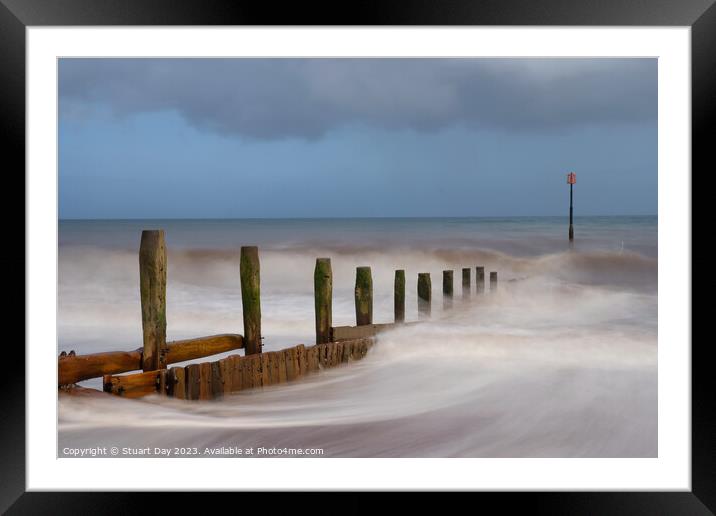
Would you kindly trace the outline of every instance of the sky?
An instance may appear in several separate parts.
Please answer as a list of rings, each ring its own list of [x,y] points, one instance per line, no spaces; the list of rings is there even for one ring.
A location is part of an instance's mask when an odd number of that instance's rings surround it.
[[[62,219],[504,216],[565,215],[570,197],[565,174],[576,172],[575,215],[636,215],[657,213],[657,59],[562,58],[398,59],[63,59],[59,60],[59,214]]]

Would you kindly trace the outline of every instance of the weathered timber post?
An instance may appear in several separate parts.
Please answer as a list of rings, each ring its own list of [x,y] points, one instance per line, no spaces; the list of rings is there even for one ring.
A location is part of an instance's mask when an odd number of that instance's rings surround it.
[[[316,345],[330,341],[330,333],[332,325],[332,271],[330,258],[317,258],[314,273],[315,322],[316,326]]]
[[[430,273],[418,273],[418,280],[417,288],[418,298],[418,313],[420,318],[425,318],[430,316],[431,312],[431,282]]]
[[[448,309],[452,307],[453,289],[453,270],[443,270],[443,309]]]
[[[497,290],[497,283],[498,281],[497,272],[493,271],[491,272],[490,273],[490,292],[496,292]]]
[[[164,230],[146,230],[142,231],[139,255],[140,275],[140,290],[143,336],[142,368],[145,372],[160,369],[166,368],[166,293],[167,261]]]
[[[242,246],[240,260],[240,271],[243,317],[245,354],[248,355],[261,353],[261,319],[260,296],[260,267],[257,246]]]
[[[357,267],[356,272],[355,294],[356,326],[372,324],[373,314],[373,289],[371,271],[370,267]]]
[[[476,266],[476,294],[480,294],[484,293],[485,289],[485,274],[484,267],[480,266]]]
[[[394,289],[394,320],[397,324],[399,322],[404,322],[405,318],[405,270],[395,270]]]
[[[462,268],[462,293],[463,299],[469,299],[471,292],[471,268]]]

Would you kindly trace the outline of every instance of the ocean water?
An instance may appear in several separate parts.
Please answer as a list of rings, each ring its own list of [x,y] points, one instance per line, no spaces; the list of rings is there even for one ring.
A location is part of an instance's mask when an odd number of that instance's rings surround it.
[[[432,273],[433,309],[431,321],[382,333],[366,359],[306,377],[297,382],[233,394],[220,401],[193,403],[150,396],[141,400],[60,397],[59,406],[59,451],[67,447],[253,447],[320,448],[325,457],[648,457],[657,456],[657,217],[576,217],[574,247],[568,247],[565,217],[384,219],[65,221],[59,223],[58,352],[74,350],[79,354],[141,347],[138,252],[141,229],[165,229],[168,249],[167,338],[172,340],[226,332],[243,334],[238,263],[240,245],[260,246],[264,350],[314,343],[313,272],[316,257],[331,257],[334,280],[333,325],[354,325],[353,287],[356,266],[371,265],[374,285],[374,322],[393,322],[393,270],[406,269],[406,320],[417,320],[417,272]],[[499,273],[499,291],[479,297],[474,294],[474,266]],[[442,310],[441,277],[444,269],[455,269],[455,299],[452,310]],[[462,267],[472,267],[473,293],[468,301],[461,298]],[[83,382],[86,387],[102,388],[100,379]]]

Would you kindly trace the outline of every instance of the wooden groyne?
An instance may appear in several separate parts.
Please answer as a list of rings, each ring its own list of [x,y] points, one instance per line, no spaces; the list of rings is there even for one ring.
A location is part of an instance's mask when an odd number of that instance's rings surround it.
[[[405,270],[396,270],[394,285],[394,319],[392,323],[373,323],[373,283],[371,267],[363,266],[357,268],[354,294],[356,326],[333,326],[332,308],[333,280],[330,258],[317,258],[314,273],[315,328],[316,334],[315,345],[301,344],[277,351],[263,352],[263,338],[261,330],[260,277],[259,249],[254,246],[241,247],[239,263],[244,334],[223,334],[166,342],[166,309],[167,255],[164,230],[142,231],[139,254],[141,311],[144,346],[134,350],[80,355],[62,352],[58,359],[58,385],[63,392],[86,394],[90,389],[76,387],[77,382],[103,377],[103,392],[129,398],[155,394],[188,400],[208,400],[220,398],[229,393],[293,381],[306,375],[363,358],[375,342],[376,334],[393,328],[415,324],[430,317],[432,300],[432,286],[430,273],[417,273],[418,321],[405,323]],[[442,287],[444,310],[453,306],[453,270],[444,270]],[[242,349],[244,354],[233,354],[217,360],[172,367],[171,364],[195,360]],[[462,268],[463,299],[470,299],[470,268]],[[475,294],[485,293],[485,270],[477,266]],[[497,291],[497,271],[489,274],[491,292]]]
[[[86,380],[103,376],[107,374],[117,374],[143,369],[143,348],[125,352],[108,352],[85,355],[67,354],[61,354],[59,358],[59,385],[72,384]],[[224,334],[171,342],[167,345],[166,364],[183,362],[243,348],[243,336],[236,334]]]

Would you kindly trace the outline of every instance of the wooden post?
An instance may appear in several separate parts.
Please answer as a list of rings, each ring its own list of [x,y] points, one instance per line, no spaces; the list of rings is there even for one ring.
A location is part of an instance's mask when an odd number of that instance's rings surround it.
[[[571,172],[567,174],[567,181],[570,187],[570,196],[569,219],[569,229],[568,238],[569,238],[570,250],[572,247],[574,238],[573,217],[573,185],[576,184],[576,173]]]
[[[418,298],[418,312],[420,318],[425,318],[430,316],[431,310],[431,282],[430,273],[418,273],[418,280],[417,288]]]
[[[373,294],[371,270],[370,267],[357,267],[356,272],[355,295],[356,325],[363,325],[372,324],[373,308]]]
[[[443,270],[443,309],[448,309],[452,307],[453,291],[453,270]]]
[[[497,272],[493,271],[491,272],[490,273],[490,292],[496,292],[497,290],[497,283],[498,281]]]
[[[568,236],[570,243],[574,240],[573,217],[573,183],[570,183],[570,197],[569,220],[569,225]]]
[[[330,258],[317,258],[314,273],[315,322],[316,326],[316,345],[330,341],[330,332],[332,325],[332,271]]]
[[[144,371],[149,371],[166,368],[166,278],[167,261],[164,230],[146,230],[142,231],[139,255],[140,275],[140,290],[143,336],[143,344],[142,367]]]
[[[249,355],[261,353],[262,344],[261,337],[260,279],[260,266],[257,246],[241,246],[240,267],[241,290],[243,313],[245,354]]]
[[[405,318],[405,270],[395,270],[394,289],[394,320],[397,324],[399,322],[404,322]]]
[[[462,268],[462,293],[463,299],[469,299],[471,291],[471,280],[470,276],[471,268]]]
[[[485,289],[485,274],[484,267],[480,266],[476,266],[476,294],[480,294],[484,293]]]

